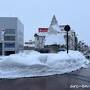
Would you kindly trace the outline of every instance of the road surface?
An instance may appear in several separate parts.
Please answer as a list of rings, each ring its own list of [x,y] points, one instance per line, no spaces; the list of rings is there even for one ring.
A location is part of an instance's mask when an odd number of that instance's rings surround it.
[[[49,76],[39,77],[27,78],[11,79],[0,79],[0,90],[90,90],[90,68],[86,69],[83,69],[82,67],[82,69],[69,73],[64,74],[60,75],[55,75]]]

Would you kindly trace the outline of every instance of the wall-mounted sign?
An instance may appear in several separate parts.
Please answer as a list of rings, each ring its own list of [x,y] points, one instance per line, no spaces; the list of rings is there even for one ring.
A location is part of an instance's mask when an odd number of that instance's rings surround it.
[[[40,28],[39,27],[38,32],[48,32],[48,28]]]

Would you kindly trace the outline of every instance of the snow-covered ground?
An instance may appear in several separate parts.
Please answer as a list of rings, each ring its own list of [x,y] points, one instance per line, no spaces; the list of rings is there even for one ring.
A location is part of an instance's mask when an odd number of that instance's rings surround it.
[[[0,78],[14,78],[27,77],[40,76],[44,76],[56,74],[61,74],[70,72],[81,68],[82,67],[86,67],[89,62],[80,52],[76,51],[69,51],[69,54],[66,53],[66,51],[56,53],[42,54],[38,52],[34,51],[32,51],[30,52],[21,53],[17,54],[8,56],[0,57]]]

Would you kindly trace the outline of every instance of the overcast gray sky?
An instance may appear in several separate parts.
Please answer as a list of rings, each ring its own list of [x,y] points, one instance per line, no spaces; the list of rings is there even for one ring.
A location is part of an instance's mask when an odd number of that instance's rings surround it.
[[[38,27],[48,27],[51,21],[53,14],[55,14],[59,24],[67,24],[71,25],[71,28],[75,30],[80,40],[83,40],[90,45],[90,14],[90,0],[0,0],[0,17],[6,16],[7,17],[19,17],[19,18],[22,22],[24,24],[25,30],[24,29],[25,37],[24,35],[25,39],[25,40],[29,40],[33,38],[33,35],[36,31],[37,33]]]

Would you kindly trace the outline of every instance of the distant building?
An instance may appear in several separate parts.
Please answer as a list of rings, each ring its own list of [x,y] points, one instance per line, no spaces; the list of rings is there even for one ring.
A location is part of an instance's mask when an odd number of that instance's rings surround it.
[[[35,48],[36,48],[40,49],[45,47],[48,46],[52,46],[55,45],[53,46],[58,45],[60,47],[64,46],[65,48],[66,44],[66,39],[67,39],[66,35],[66,31],[64,29],[65,25],[58,25],[58,23],[56,19],[55,14],[53,17],[50,25],[49,28],[40,28],[39,27],[38,32],[35,36]],[[76,48],[77,39],[74,31],[72,30],[70,30],[69,33],[69,49],[73,50],[77,49]]]
[[[17,17],[0,17],[0,55],[5,54],[3,55],[8,55],[12,54],[17,53],[23,50],[24,42],[24,26]]]
[[[35,48],[38,49],[44,48],[44,44],[45,36],[41,35],[34,34],[36,35],[34,35],[35,39]]]
[[[24,46],[24,50],[34,50],[35,48],[35,41],[29,40],[30,41],[25,42]]]

